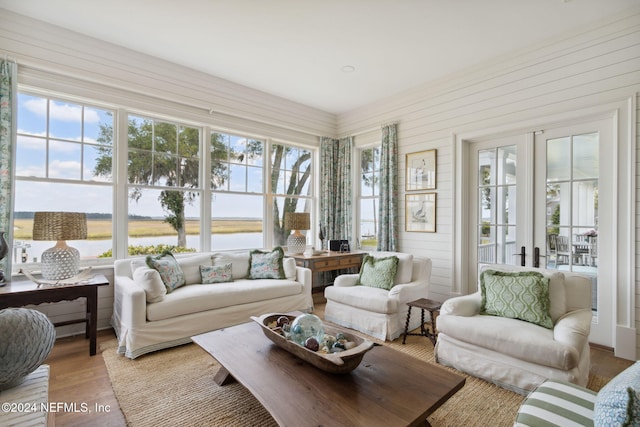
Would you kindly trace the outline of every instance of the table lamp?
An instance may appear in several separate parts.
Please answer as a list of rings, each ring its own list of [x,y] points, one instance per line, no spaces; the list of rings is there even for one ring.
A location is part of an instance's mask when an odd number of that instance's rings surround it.
[[[79,251],[67,245],[65,240],[81,240],[87,238],[87,225],[85,213],[60,212],[36,212],[34,217],[33,230],[33,240],[43,241],[48,240],[58,241],[56,245],[44,251],[41,258],[42,278],[49,280],[60,280],[72,277],[78,273],[80,256]]]
[[[306,236],[299,231],[302,230],[310,230],[310,214],[308,213],[286,212],[284,219],[284,228],[288,230],[296,230],[287,238],[287,244],[288,252],[292,254],[298,254],[303,253],[306,247]]]

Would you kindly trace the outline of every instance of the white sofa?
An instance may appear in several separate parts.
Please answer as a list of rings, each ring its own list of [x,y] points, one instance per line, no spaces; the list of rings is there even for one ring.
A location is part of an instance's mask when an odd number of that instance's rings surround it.
[[[139,276],[143,269],[136,275],[137,281],[133,279],[135,270],[146,266],[144,257],[114,261],[114,307],[112,321],[118,340],[118,352],[133,359],[146,353],[191,342],[191,336],[250,321],[250,317],[270,312],[286,312],[298,310],[308,312],[313,310],[311,270],[297,266],[292,258],[283,259],[287,279],[248,279],[249,251],[223,253],[179,254],[175,256],[185,276],[187,284],[159,297],[151,291],[147,282]],[[231,263],[233,281],[225,283],[200,284],[200,265],[217,265],[223,263]]]
[[[583,386],[587,384],[590,365],[590,353],[588,339],[592,320],[591,303],[591,278],[576,273],[500,265],[488,265],[481,268],[502,271],[537,271],[549,278],[550,316],[554,327],[550,329],[517,319],[479,314],[481,305],[481,291],[468,295],[451,298],[443,303],[437,322],[439,335],[435,350],[436,361],[522,394],[526,394],[548,379],[566,381]]]
[[[359,274],[347,274],[338,276],[335,280],[333,286],[328,286],[325,290],[326,303],[324,316],[326,320],[362,332],[379,339],[392,341],[404,332],[408,307],[405,303],[422,298],[427,298],[431,272],[431,260],[427,258],[415,257],[410,254],[394,252],[372,252],[368,255],[378,258],[392,256],[397,256],[399,260],[394,286],[389,290],[357,285]],[[420,325],[420,315],[412,314],[409,330],[414,329]]]

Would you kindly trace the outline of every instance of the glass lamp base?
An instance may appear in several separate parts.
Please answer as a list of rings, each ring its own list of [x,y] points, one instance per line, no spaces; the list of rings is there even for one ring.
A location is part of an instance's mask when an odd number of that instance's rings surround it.
[[[61,246],[57,245],[44,251],[42,255],[41,262],[42,277],[47,280],[63,280],[74,276],[78,273],[80,256],[77,249],[67,246]]]
[[[302,254],[306,248],[306,236],[300,233],[298,235],[292,234],[288,237],[287,242],[287,249],[288,253],[295,254]]]

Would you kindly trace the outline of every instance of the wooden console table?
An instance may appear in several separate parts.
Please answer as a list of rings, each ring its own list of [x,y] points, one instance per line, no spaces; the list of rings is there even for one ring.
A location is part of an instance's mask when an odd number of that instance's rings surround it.
[[[62,326],[71,324],[86,323],[85,337],[90,339],[90,356],[96,355],[97,327],[97,292],[98,286],[105,286],[110,284],[104,275],[96,274],[91,280],[76,284],[66,285],[39,285],[29,280],[14,280],[5,286],[0,288],[0,309],[12,307],[22,307],[28,305],[35,305],[47,302],[71,301],[82,297],[86,298],[86,314],[84,318],[54,323],[54,326]]]
[[[328,251],[321,254],[307,257],[301,254],[297,255],[286,255],[293,257],[296,261],[297,266],[308,268],[312,271],[312,287],[321,290],[326,284],[321,281],[319,277],[319,273],[348,269],[352,271],[356,270],[359,271],[363,259],[367,252],[356,251],[350,252],[330,252]]]

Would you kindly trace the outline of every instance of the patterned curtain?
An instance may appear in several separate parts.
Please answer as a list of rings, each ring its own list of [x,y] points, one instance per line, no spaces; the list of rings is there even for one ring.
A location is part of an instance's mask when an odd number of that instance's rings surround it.
[[[381,161],[380,170],[380,179],[379,224],[377,240],[377,250],[382,251],[396,251],[398,236],[398,197],[397,174],[397,124],[383,125],[382,132]]]
[[[11,276],[11,250],[13,235],[11,227],[11,220],[13,208],[12,189],[12,183],[14,134],[16,126],[17,78],[17,63],[6,60],[0,60],[0,232],[4,233],[4,238],[8,245],[7,255],[0,263],[0,267],[4,272],[5,277],[9,280]]]
[[[353,138],[349,137],[338,140],[322,136],[320,148],[320,225],[324,234],[325,242],[331,239],[345,239],[350,241],[351,248],[353,247],[352,224],[352,188],[351,165]]]

